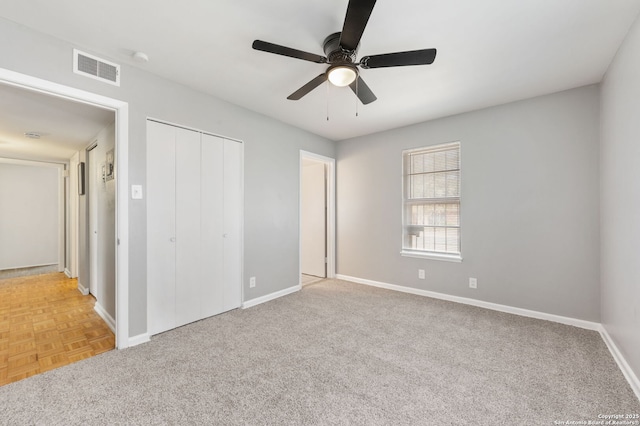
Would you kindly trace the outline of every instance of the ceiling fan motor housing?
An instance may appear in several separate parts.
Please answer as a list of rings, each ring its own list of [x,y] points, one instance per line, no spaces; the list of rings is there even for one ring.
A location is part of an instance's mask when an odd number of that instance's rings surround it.
[[[323,43],[323,49],[329,64],[337,64],[352,63],[356,60],[357,51],[359,47],[352,51],[347,51],[341,48],[339,44],[341,35],[340,31],[327,36]]]

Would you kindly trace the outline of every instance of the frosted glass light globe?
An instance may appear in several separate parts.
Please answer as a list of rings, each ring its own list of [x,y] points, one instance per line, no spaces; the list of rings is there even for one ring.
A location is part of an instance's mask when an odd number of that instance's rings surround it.
[[[341,87],[347,86],[351,84],[357,77],[357,73],[354,68],[346,66],[340,66],[333,68],[329,71],[328,78],[331,83],[336,86]]]

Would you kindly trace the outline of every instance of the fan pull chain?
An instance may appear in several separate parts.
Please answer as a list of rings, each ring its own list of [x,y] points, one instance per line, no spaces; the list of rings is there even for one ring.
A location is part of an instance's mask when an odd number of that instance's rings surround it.
[[[356,78],[356,100],[355,98],[356,106],[356,117],[358,117],[359,116],[358,111],[358,104],[359,98],[358,94],[359,88],[359,80],[357,76]]]
[[[328,80],[327,79],[326,87],[327,87],[326,106],[326,120],[329,121],[329,87],[330,85]]]

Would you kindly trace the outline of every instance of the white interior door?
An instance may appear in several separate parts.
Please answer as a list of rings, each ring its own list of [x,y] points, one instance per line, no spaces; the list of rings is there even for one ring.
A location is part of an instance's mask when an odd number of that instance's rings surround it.
[[[148,324],[151,335],[239,307],[241,303],[242,281],[242,144],[202,133],[155,122],[148,120],[147,129],[147,227]]]
[[[224,266],[224,210],[223,206],[224,176],[224,139],[204,134],[203,133],[201,141],[201,212],[203,220],[201,224],[202,262],[201,266],[202,298],[202,314],[204,318],[224,312],[223,272]]]
[[[147,128],[148,143],[147,148],[147,249],[148,315],[148,332],[153,335],[176,327],[175,322],[176,260],[176,248],[175,151],[176,128],[151,121],[147,121]]]
[[[88,174],[87,172],[89,203],[89,257],[90,261],[89,270],[90,274],[89,291],[94,297],[98,298],[98,189],[98,161],[95,146],[88,153]]]
[[[301,273],[321,277],[326,277],[326,200],[325,167],[323,163],[308,160],[304,160],[302,165],[301,204]]]
[[[202,286],[201,265],[201,157],[200,133],[178,128],[177,132],[175,153],[176,171],[175,185],[176,203],[176,293],[176,327],[201,319],[201,290]]]
[[[223,311],[234,309],[241,305],[242,291],[241,287],[242,283],[242,200],[243,148],[241,143],[229,140],[224,140],[224,214],[224,258],[223,262],[224,268],[223,299],[224,303]]]

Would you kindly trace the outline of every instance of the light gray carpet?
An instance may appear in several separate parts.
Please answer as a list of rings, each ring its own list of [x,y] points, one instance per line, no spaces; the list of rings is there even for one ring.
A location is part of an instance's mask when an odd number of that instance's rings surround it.
[[[555,421],[598,419],[598,414],[640,413],[640,405],[597,332],[442,301],[338,281],[324,281],[306,286],[302,291],[250,309],[230,312],[155,337],[150,343],[120,351],[111,352],[0,388],[0,423],[13,425],[28,424],[217,424],[278,425],[282,424],[437,425],[460,424],[485,425],[551,424]]]

